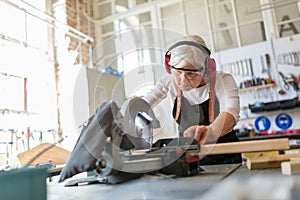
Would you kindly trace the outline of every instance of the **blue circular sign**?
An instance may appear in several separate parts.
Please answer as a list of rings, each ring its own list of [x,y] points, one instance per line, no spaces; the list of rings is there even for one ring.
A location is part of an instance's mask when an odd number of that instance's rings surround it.
[[[259,131],[265,131],[269,130],[271,126],[271,122],[267,117],[263,116],[260,117],[259,117],[255,120],[254,124],[255,128]]]
[[[291,126],[293,122],[292,117],[285,113],[282,113],[278,115],[275,120],[276,125],[283,130],[286,130],[291,127]]]

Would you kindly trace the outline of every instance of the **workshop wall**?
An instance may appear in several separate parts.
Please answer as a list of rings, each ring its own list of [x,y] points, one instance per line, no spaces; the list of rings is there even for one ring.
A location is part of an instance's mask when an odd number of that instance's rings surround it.
[[[56,116],[54,73],[52,63],[48,61],[48,56],[42,52],[32,48],[26,48],[22,46],[8,42],[7,43],[3,42],[0,46],[0,55],[1,53],[0,68],[2,85],[0,86],[1,90],[0,110],[1,110],[0,120],[2,129],[17,129],[20,131],[26,131],[27,126],[37,130],[43,130],[52,129],[57,127]],[[19,81],[6,82],[5,80],[11,78],[18,79],[26,79],[26,89],[23,84],[23,80]],[[15,90],[19,83],[22,90]],[[12,88],[7,86],[11,84]],[[26,95],[24,94],[26,90]]]
[[[300,47],[300,35],[294,35],[296,36],[282,38],[246,46],[217,53],[212,56],[217,59],[218,68],[234,75],[237,84],[240,88],[240,105],[241,109],[240,116],[240,120],[236,127],[237,128],[253,126],[258,132],[262,129],[269,132],[286,130],[277,126],[280,117],[289,118],[293,122],[287,129],[300,129],[300,108],[296,106],[292,106],[288,109],[281,109],[280,103],[287,103],[294,102],[295,97],[299,99],[299,79],[300,73],[299,69]],[[255,125],[260,119],[268,120],[269,128],[259,127],[259,131]],[[279,71],[288,79],[295,78],[294,82],[287,84],[285,89],[284,79],[280,76]],[[265,105],[267,109],[259,111],[259,109],[262,109],[261,105]],[[270,61],[268,65],[266,54],[269,55]],[[255,79],[255,83],[251,82]],[[296,84],[294,88],[292,84]],[[288,55],[295,55],[293,57]]]

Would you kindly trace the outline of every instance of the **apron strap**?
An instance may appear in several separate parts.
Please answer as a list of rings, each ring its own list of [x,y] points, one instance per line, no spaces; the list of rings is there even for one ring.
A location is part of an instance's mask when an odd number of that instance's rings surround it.
[[[177,103],[176,108],[175,121],[177,121],[179,117],[180,113],[181,101],[181,96],[182,94],[180,89],[178,86],[177,91]]]
[[[213,122],[215,118],[214,114],[214,110],[215,94],[215,74],[214,76],[210,78],[210,84],[209,99],[209,120],[211,124]]]

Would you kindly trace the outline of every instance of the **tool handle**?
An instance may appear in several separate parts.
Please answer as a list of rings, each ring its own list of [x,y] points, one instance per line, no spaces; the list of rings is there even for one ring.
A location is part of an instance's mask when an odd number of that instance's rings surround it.
[[[251,73],[252,78],[256,77],[254,75],[253,67],[252,60],[250,57],[249,62]]]
[[[270,73],[270,69],[271,65],[270,56],[269,54],[265,54],[265,57],[267,65],[267,73],[269,77],[271,76]]]
[[[283,73],[279,71],[280,76],[281,76],[284,83],[284,88],[288,90],[289,88],[289,82],[288,84],[287,79],[283,74]]]

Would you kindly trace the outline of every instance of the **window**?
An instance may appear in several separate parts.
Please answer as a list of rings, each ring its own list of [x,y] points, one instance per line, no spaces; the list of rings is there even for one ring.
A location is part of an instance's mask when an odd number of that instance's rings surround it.
[[[187,29],[187,33],[190,34],[197,34],[201,36],[206,42],[206,43],[209,48],[213,48],[213,46],[210,41],[210,28],[208,18],[208,13],[206,8],[205,7],[205,1],[201,0],[191,0],[189,1],[183,1],[184,8],[185,12],[185,18]]]
[[[241,46],[251,44],[258,43],[266,40],[264,25],[261,12],[249,13],[247,11],[250,7],[254,7],[260,4],[259,0],[253,0],[249,1],[241,0],[235,0],[236,10],[237,20],[239,32],[240,36]]]
[[[210,3],[209,4],[209,15],[212,29],[214,48],[215,46],[215,51],[218,51],[231,48],[234,48],[238,46],[238,42],[235,27],[235,23],[232,4],[231,5],[230,0],[225,0],[227,1],[214,1]]]
[[[125,10],[127,11],[129,7],[128,6],[128,1],[126,0],[116,0],[115,3],[116,7],[119,6],[127,9]]]
[[[1,95],[0,102],[0,109],[5,109],[17,111],[21,112],[23,111],[27,111],[27,103],[26,96],[27,98],[26,89],[26,83],[27,79],[25,78],[9,74],[4,73],[0,73],[0,91]]]
[[[26,36],[25,27],[25,13],[21,12],[17,9],[10,6],[2,2],[0,2],[0,14],[1,12],[0,22],[1,26],[0,27],[0,33],[8,37],[21,41],[25,41],[26,39],[25,34]],[[9,19],[14,19],[12,25],[12,21]]]
[[[112,23],[107,23],[109,24],[105,24],[101,26],[101,30],[102,34],[104,34],[109,33],[114,31],[114,24]]]
[[[140,5],[143,4],[148,3],[149,0],[136,0],[136,5]]]
[[[240,25],[239,28],[241,42],[242,46],[252,44],[258,43],[266,40],[266,39],[264,27],[263,21],[258,23],[253,23],[245,25]]]
[[[95,11],[95,18],[98,19],[102,19],[111,15],[112,15],[112,9],[111,2],[109,1],[101,1],[97,3],[97,8],[99,9]]]
[[[293,35],[298,34],[300,33],[300,5],[299,1],[293,0],[273,0],[273,5],[276,18],[279,37],[284,37]]]
[[[0,20],[0,34],[4,36],[9,40],[13,42],[21,44],[24,43],[25,47],[29,45],[42,50],[47,51],[48,40],[47,35],[47,25],[45,22],[38,18],[26,13],[25,11],[9,5],[6,3],[0,2],[0,11],[1,15]],[[42,5],[36,6],[43,11],[43,3],[39,3]]]
[[[215,51],[219,51],[237,47],[250,44],[257,43],[266,40],[264,26],[261,12],[259,12],[248,14],[247,9],[256,5],[260,5],[259,0],[233,0],[235,1],[228,0],[225,1],[215,1],[209,2],[209,11],[213,37]]]
[[[264,3],[259,0],[193,0],[171,1],[161,1],[139,0],[134,1],[106,0],[102,0],[100,5],[103,7],[109,5],[116,5],[115,11],[119,13],[125,13],[124,17],[120,16],[113,21],[119,20],[129,28],[143,26],[155,26],[159,25],[162,29],[175,31],[181,34],[197,34],[203,37],[212,51],[219,51],[239,47],[264,41],[269,37],[265,31],[265,25],[272,26],[267,18],[263,18],[263,12],[267,12],[271,11],[275,15],[279,37],[284,37],[292,35],[299,34],[300,28],[300,19],[299,15],[300,5],[299,1],[295,0],[266,0]],[[130,16],[130,6],[145,4],[151,2],[148,9],[152,9],[155,5],[155,13],[145,12],[145,7],[137,6],[137,9],[141,8],[143,13],[139,13],[135,10]],[[123,7],[127,12],[118,11],[116,7]],[[104,12],[101,8],[100,10],[103,17],[110,14]],[[111,10],[111,7],[106,7],[104,10]]]
[[[183,21],[184,14],[183,14],[181,5],[179,3],[175,3],[177,4],[174,4],[164,7],[161,8],[161,20],[162,28],[165,29],[171,29],[180,33],[184,33],[185,32],[184,19]]]

